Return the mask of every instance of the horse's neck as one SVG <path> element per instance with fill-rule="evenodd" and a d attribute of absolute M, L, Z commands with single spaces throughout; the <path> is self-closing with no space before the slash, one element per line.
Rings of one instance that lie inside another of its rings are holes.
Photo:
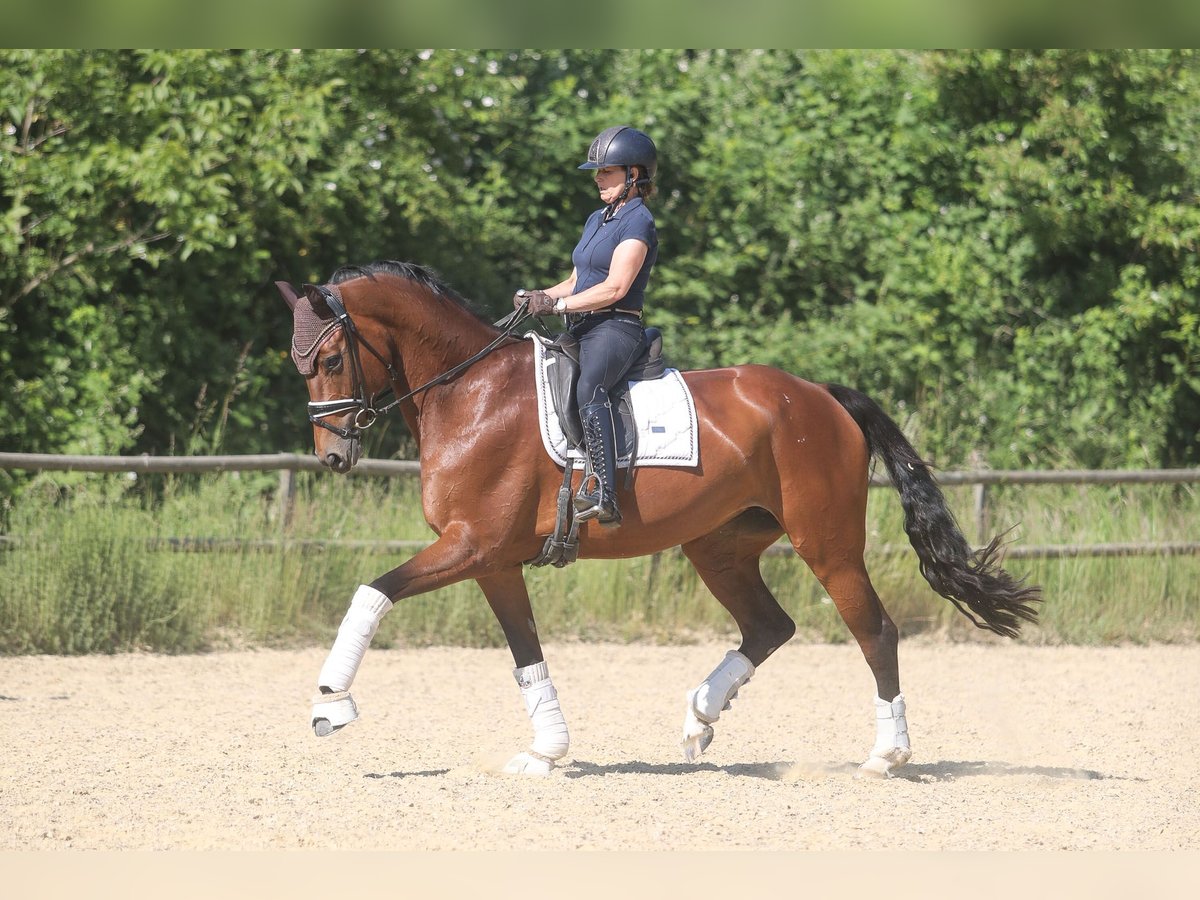
<path fill-rule="evenodd" d="M 420 286 L 399 280 L 388 283 L 387 288 L 363 293 L 361 303 L 372 320 L 379 323 L 387 337 L 388 347 L 395 347 L 395 356 L 389 362 L 403 374 L 409 390 L 415 390 L 465 361 L 495 337 L 496 332 L 453 300 L 439 296 Z M 422 398 L 417 398 L 416 405 L 419 410 Z"/>

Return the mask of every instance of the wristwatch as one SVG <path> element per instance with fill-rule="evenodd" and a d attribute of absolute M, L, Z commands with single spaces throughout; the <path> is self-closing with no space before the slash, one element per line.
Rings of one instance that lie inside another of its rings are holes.
<path fill-rule="evenodd" d="M 566 298 L 560 298 L 555 301 L 553 309 L 557 314 L 566 314 Z"/>

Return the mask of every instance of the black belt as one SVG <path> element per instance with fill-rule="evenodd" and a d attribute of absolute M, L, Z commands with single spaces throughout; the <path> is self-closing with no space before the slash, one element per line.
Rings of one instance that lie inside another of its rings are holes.
<path fill-rule="evenodd" d="M 603 309 L 584 313 L 585 316 L 599 316 L 623 314 L 633 316 L 640 319 L 642 316 L 642 310 L 617 309 L 607 308 Z"/>
<path fill-rule="evenodd" d="M 567 313 L 565 317 L 565 324 L 568 329 L 572 329 L 591 318 L 608 317 L 619 315 L 630 315 L 641 321 L 641 310 L 602 309 L 597 311 L 578 313 Z"/>

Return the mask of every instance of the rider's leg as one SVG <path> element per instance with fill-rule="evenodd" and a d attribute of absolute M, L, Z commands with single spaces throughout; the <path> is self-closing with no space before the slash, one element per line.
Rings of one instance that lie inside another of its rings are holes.
<path fill-rule="evenodd" d="M 609 402 L 590 404 L 580 409 L 585 445 L 589 460 L 591 473 L 574 501 L 576 517 L 580 522 L 595 518 L 603 525 L 617 526 L 622 519 L 615 498 L 616 473 L 615 452 L 615 437 L 611 406 Z"/>
<path fill-rule="evenodd" d="M 576 517 L 582 522 L 595 517 L 601 524 L 616 525 L 622 520 L 616 504 L 616 456 L 614 423 L 609 392 L 623 378 L 643 347 L 644 332 L 638 320 L 621 317 L 603 317 L 585 321 L 576 333 L 580 341 L 580 373 L 576 394 L 592 476 L 586 480 L 575 502 Z"/>

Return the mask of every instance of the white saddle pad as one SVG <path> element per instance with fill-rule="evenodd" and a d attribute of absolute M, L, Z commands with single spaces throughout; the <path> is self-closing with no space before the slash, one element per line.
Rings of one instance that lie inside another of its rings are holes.
<path fill-rule="evenodd" d="M 694 467 L 699 464 L 698 427 L 695 405 L 688 387 L 678 369 L 667 369 L 665 375 L 658 380 L 629 382 L 627 393 L 637 432 L 635 443 L 634 466 L 659 466 Z M 535 344 L 535 365 L 539 428 L 545 449 L 558 466 L 564 466 L 568 458 L 584 459 L 580 450 L 570 449 L 554 408 L 548 384 L 549 373 L 557 361 L 554 354 L 543 350 L 547 340 L 538 334 L 529 333 Z M 618 459 L 618 467 L 629 467 L 631 457 L 627 454 Z"/>

